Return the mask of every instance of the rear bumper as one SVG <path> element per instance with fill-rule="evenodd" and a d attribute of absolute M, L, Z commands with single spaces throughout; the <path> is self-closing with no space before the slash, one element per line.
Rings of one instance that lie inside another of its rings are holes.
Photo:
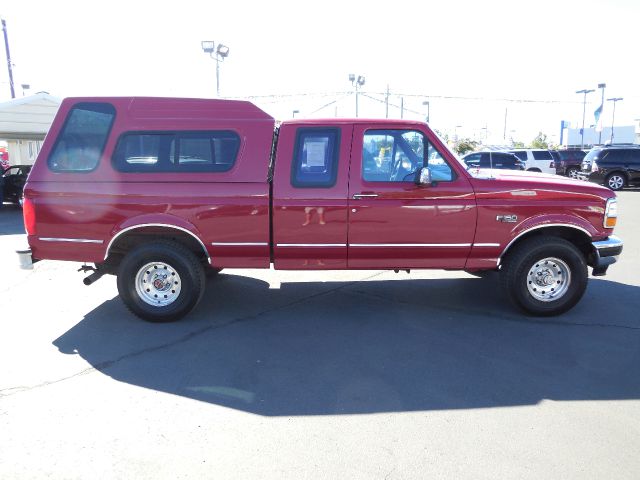
<path fill-rule="evenodd" d="M 593 276 L 604 276 L 609 266 L 616 262 L 623 249 L 623 242 L 619 237 L 612 235 L 605 240 L 592 242 L 593 250 L 590 260 L 589 265 L 593 267 Z"/>
<path fill-rule="evenodd" d="M 32 256 L 32 252 L 30 248 L 20 249 L 15 251 L 18 256 L 20 268 L 24 270 L 29 270 L 33 269 L 33 264 L 38 260 L 34 260 Z"/>

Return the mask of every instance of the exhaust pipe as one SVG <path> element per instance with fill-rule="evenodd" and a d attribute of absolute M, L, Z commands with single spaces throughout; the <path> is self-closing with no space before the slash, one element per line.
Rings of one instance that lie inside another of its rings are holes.
<path fill-rule="evenodd" d="M 83 281 L 84 285 L 89 286 L 96 282 L 98 280 L 102 277 L 104 273 L 98 270 L 95 270 L 95 271 L 83 279 Z"/>

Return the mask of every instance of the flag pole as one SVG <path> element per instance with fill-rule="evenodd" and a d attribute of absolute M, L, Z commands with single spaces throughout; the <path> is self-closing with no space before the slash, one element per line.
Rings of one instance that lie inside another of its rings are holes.
<path fill-rule="evenodd" d="M 602 95 L 601 100 L 600 112 L 600 116 L 597 123 L 601 124 L 597 127 L 599 131 L 599 139 L 598 144 L 602 146 L 602 123 L 600 119 L 602 116 L 602 112 L 604 104 L 604 94 L 606 85 L 605 83 L 601 83 L 597 85 L 601 90 Z"/>

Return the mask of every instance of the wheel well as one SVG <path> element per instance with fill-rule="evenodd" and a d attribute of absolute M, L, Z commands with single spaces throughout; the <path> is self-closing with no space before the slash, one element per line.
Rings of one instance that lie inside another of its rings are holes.
<path fill-rule="evenodd" d="M 534 172 L 542 173 L 540 172 L 542 171 L 538 168 L 531 168 L 527 169 L 527 171 Z"/>
<path fill-rule="evenodd" d="M 608 172 L 605 178 L 608 178 L 614 174 L 618 174 L 624 178 L 628 182 L 630 177 L 629 173 L 623 170 L 614 170 L 609 172 Z"/>
<path fill-rule="evenodd" d="M 532 237 L 547 236 L 562 238 L 574 244 L 583 254 L 587 259 L 592 253 L 592 240 L 590 236 L 583 231 L 576 228 L 565 226 L 549 226 L 535 229 L 527 232 L 519 237 L 502 252 L 499 263 L 511 252 L 515 250 L 518 245 Z"/>
<path fill-rule="evenodd" d="M 115 238 L 109 246 L 105 256 L 105 263 L 116 268 L 124 256 L 128 252 L 139 245 L 156 240 L 170 240 L 180 244 L 187 248 L 206 264 L 210 261 L 208 254 L 205 249 L 204 244 L 199 241 L 194 235 L 178 229 L 168 227 L 147 226 L 136 228 L 121 234 Z"/>

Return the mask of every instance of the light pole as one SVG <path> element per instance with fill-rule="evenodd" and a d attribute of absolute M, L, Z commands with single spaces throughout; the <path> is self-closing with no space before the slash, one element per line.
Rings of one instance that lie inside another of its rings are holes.
<path fill-rule="evenodd" d="M 299 110 L 295 109 L 297 110 L 293 110 L 292 113 L 292 118 L 295 118 L 296 114 L 300 113 L 299 112 Z"/>
<path fill-rule="evenodd" d="M 592 93 L 596 90 L 590 89 L 584 89 L 582 90 L 576 91 L 577 94 L 584 94 L 583 103 L 583 115 L 582 119 L 581 140 L 581 149 L 585 148 L 584 147 L 584 126 L 585 122 L 586 104 L 586 97 L 588 93 Z"/>
<path fill-rule="evenodd" d="M 607 101 L 611 101 L 613 102 L 613 106 L 612 123 L 611 132 L 610 143 L 613 144 L 614 138 L 614 131 L 615 113 L 616 103 L 623 100 L 623 98 L 619 97 L 615 97 L 617 98 L 611 98 L 607 99 Z"/>
<path fill-rule="evenodd" d="M 21 85 L 23 96 L 24 97 L 26 93 L 25 92 L 30 89 L 30 84 L 21 84 Z"/>
<path fill-rule="evenodd" d="M 220 96 L 220 64 L 229 54 L 229 47 L 219 43 L 215 45 L 214 41 L 202 41 L 201 45 L 204 52 L 209 54 L 212 59 L 216 60 L 216 92 L 218 99 Z"/>
<path fill-rule="evenodd" d="M 458 128 L 462 128 L 462 125 L 456 125 L 454 131 L 454 141 L 456 142 L 458 141 L 458 137 L 457 130 Z"/>
<path fill-rule="evenodd" d="M 427 107 L 426 122 L 427 123 L 429 123 L 430 119 L 430 102 L 428 101 L 423 101 L 422 104 L 423 105 Z"/>
<path fill-rule="evenodd" d="M 603 108 L 604 104 L 604 94 L 606 86 L 606 84 L 605 83 L 601 83 L 597 85 L 600 90 L 601 88 L 601 105 L 600 109 L 604 109 Z M 598 144 L 601 145 L 602 143 L 602 130 L 601 126 L 596 126 L 599 130 L 599 139 Z M 600 115 L 598 119 L 598 124 L 602 125 L 600 118 L 602 114 L 602 110 L 600 110 Z"/>
<path fill-rule="evenodd" d="M 485 127 L 481 127 L 481 130 L 484 130 L 485 136 L 485 145 L 488 139 L 488 126 L 486 125 Z"/>
<path fill-rule="evenodd" d="M 358 75 L 356 78 L 356 74 L 349 74 L 349 80 L 355 89 L 355 105 L 356 119 L 358 116 L 358 93 L 359 89 L 365 84 L 365 77 Z"/>

